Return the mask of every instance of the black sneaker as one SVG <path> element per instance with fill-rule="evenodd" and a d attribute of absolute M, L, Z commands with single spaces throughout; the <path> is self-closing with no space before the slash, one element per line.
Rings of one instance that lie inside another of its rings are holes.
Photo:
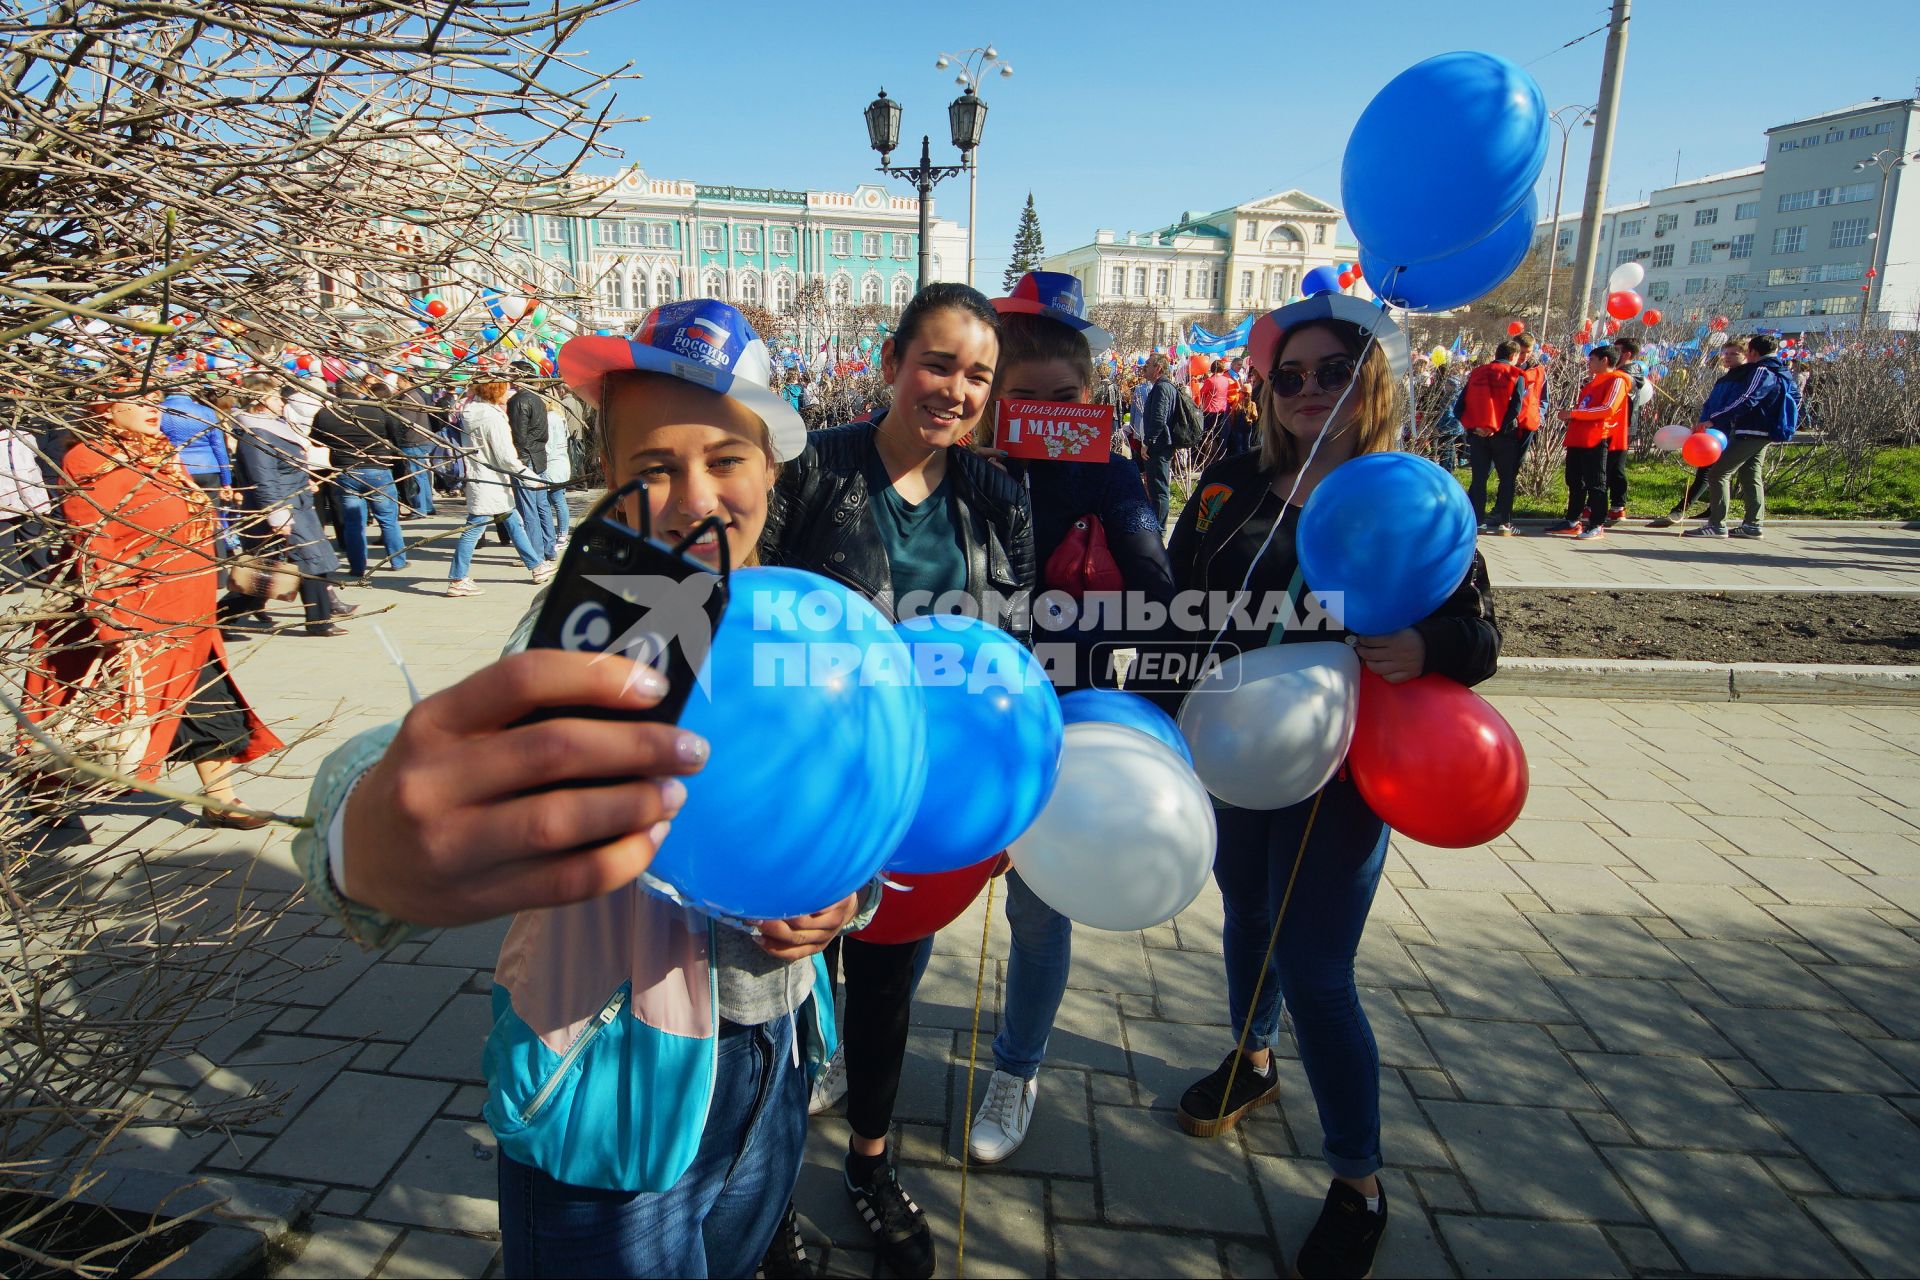
<path fill-rule="evenodd" d="M 795 1208 L 790 1202 L 755 1276 L 757 1280 L 812 1280 L 825 1274 L 827 1259 L 831 1251 L 830 1243 L 816 1239 L 817 1256 L 810 1251 Z"/>
<path fill-rule="evenodd" d="M 1321 1214 L 1300 1249 L 1293 1274 L 1305 1280 L 1362 1280 L 1371 1275 L 1375 1254 L 1388 1221 L 1386 1193 L 1381 1183 L 1379 1211 L 1368 1211 L 1365 1197 L 1349 1184 L 1336 1180 L 1331 1184 Z"/>
<path fill-rule="evenodd" d="M 907 1280 L 926 1280 L 934 1274 L 935 1256 L 932 1234 L 921 1209 L 899 1185 L 895 1168 L 889 1163 L 882 1165 L 865 1184 L 854 1184 L 849 1177 L 845 1186 L 852 1203 L 873 1234 L 880 1259 L 890 1272 Z"/>
<path fill-rule="evenodd" d="M 1176 1116 L 1177 1123 L 1185 1131 L 1196 1136 L 1210 1138 L 1233 1129 L 1251 1108 L 1274 1099 L 1279 1091 L 1278 1073 L 1269 1059 L 1269 1074 L 1262 1076 L 1236 1049 L 1230 1052 L 1215 1071 L 1189 1088 L 1182 1096 Z"/>

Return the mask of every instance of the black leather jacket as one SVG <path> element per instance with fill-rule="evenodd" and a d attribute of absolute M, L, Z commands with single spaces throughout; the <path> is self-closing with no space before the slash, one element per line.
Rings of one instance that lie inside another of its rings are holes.
<path fill-rule="evenodd" d="M 787 463 L 773 493 L 760 548 L 764 563 L 810 570 L 839 581 L 870 599 L 889 617 L 895 616 L 891 567 L 871 514 L 866 467 L 876 448 L 874 424 L 858 423 L 809 433 L 809 446 L 799 458 Z M 1031 636 L 1031 596 L 1036 573 L 1030 508 L 1023 488 L 1012 477 L 962 446 L 948 448 L 947 478 L 967 562 L 967 594 L 996 606 L 984 619 L 1029 644 Z"/>

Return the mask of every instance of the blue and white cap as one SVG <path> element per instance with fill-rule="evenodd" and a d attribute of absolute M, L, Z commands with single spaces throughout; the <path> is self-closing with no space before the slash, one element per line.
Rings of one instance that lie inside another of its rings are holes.
<path fill-rule="evenodd" d="M 770 387 L 772 364 L 769 349 L 736 308 L 715 299 L 691 299 L 663 305 L 647 312 L 631 337 L 577 335 L 562 346 L 556 360 L 560 378 L 581 398 L 598 407 L 606 374 L 628 369 L 664 374 L 736 400 L 752 410 L 765 424 L 776 462 L 795 459 L 806 447 L 806 426 L 787 401 Z"/>

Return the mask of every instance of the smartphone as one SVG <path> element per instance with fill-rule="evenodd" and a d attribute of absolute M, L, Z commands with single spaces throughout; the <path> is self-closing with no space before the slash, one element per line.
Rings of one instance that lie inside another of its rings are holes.
<path fill-rule="evenodd" d="M 534 626 L 529 647 L 616 654 L 650 666 L 666 678 L 669 691 L 654 708 L 631 712 L 588 707 L 547 709 L 527 717 L 522 723 L 568 716 L 677 723 L 729 599 L 730 564 L 723 522 L 712 516 L 672 547 L 652 537 L 646 484 L 635 480 L 597 502 L 575 529 Z M 687 549 L 711 526 L 720 547 L 721 568 L 717 572 L 690 556 Z M 641 528 L 633 529 L 617 517 L 622 499 L 637 493 Z"/>

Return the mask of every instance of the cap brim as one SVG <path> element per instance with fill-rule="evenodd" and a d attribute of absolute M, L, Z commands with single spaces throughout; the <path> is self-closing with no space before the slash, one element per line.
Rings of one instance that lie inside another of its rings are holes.
<path fill-rule="evenodd" d="M 561 347 L 556 363 L 561 380 L 583 400 L 597 409 L 604 379 L 608 373 L 634 370 L 679 376 L 676 367 L 689 363 L 657 348 L 619 337 L 594 335 L 573 337 Z M 750 378 L 735 376 L 726 392 L 685 378 L 691 383 L 738 401 L 754 412 L 766 426 L 775 461 L 784 462 L 798 457 L 806 448 L 806 425 L 785 398 Z"/>
<path fill-rule="evenodd" d="M 1039 316 L 1060 323 L 1081 333 L 1088 343 L 1091 354 L 1098 355 L 1112 347 L 1114 340 L 1110 332 L 1088 321 L 1072 316 L 1033 300 L 1007 297 L 991 299 L 992 306 L 1001 314 L 1018 314 Z"/>
<path fill-rule="evenodd" d="M 1351 323 L 1372 336 L 1388 360 L 1390 369 L 1396 380 L 1405 378 L 1410 368 L 1409 348 L 1405 335 L 1384 310 L 1372 302 L 1346 295 L 1325 293 L 1290 304 L 1263 315 L 1254 325 L 1248 340 L 1248 358 L 1254 369 L 1264 378 L 1270 375 L 1281 341 L 1287 332 L 1311 320 L 1332 319 Z"/>

